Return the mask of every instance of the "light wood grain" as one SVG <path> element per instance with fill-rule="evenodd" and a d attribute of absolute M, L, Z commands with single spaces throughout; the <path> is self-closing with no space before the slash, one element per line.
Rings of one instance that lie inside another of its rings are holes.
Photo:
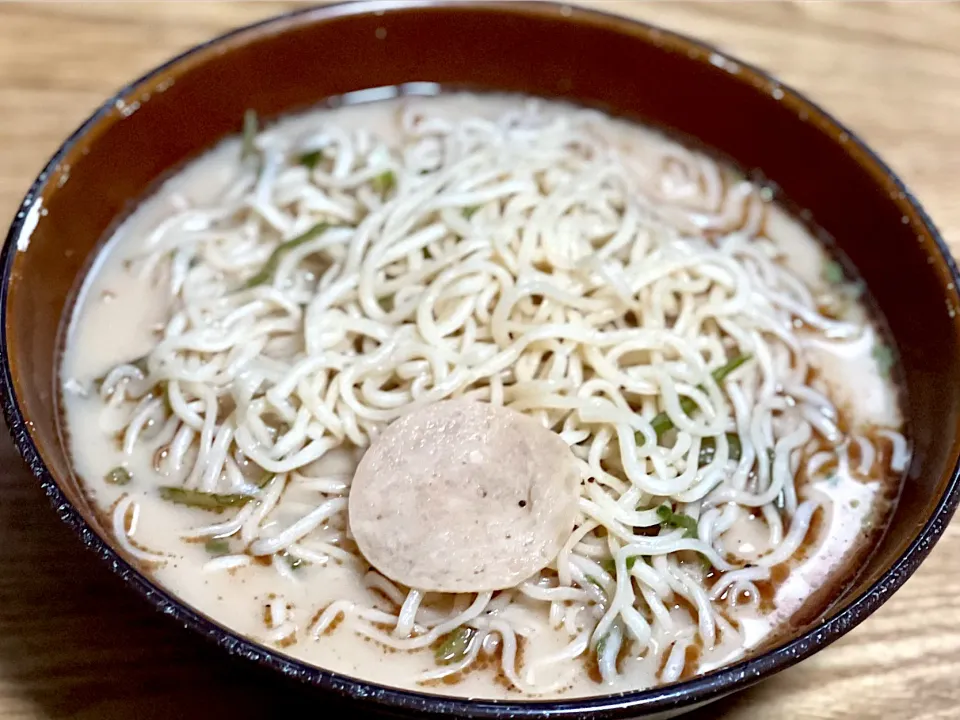
<path fill-rule="evenodd" d="M 0 718 L 263 718 L 281 711 L 320 713 L 316 697 L 230 659 L 156 614 L 123 587 L 57 520 L 5 437 L 0 448 Z M 925 3 L 646 3 L 621 0 L 591 4 L 697 35 L 780 76 L 783 81 L 806 92 L 856 130 L 889 161 L 922 200 L 955 249 L 960 251 L 960 5 Z M 293 3 L 131 3 L 45 4 L 0 4 L 0 218 L 10 218 L 28 184 L 62 139 L 117 87 L 175 53 L 227 29 L 288 9 Z M 955 523 L 914 578 L 868 622 L 816 657 L 747 692 L 697 713 L 695 717 L 739 720 L 857 718 L 911 718 L 929 720 L 960 717 L 960 525 Z"/>

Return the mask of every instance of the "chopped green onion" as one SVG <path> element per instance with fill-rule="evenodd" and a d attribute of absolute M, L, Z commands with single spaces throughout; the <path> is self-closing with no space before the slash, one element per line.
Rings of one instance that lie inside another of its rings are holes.
<path fill-rule="evenodd" d="M 226 539 L 216 538 L 212 538 L 207 541 L 204 546 L 205 550 L 211 555 L 219 557 L 230 554 L 230 548 L 229 543 Z"/>
<path fill-rule="evenodd" d="M 651 421 L 651 425 L 658 438 L 673 427 L 673 422 L 666 412 L 660 412 Z M 680 403 L 681 409 L 685 415 L 688 415 L 696 409 L 696 402 L 690 398 L 686 397 L 680 397 Z M 637 432 L 637 441 L 641 442 L 643 436 Z"/>
<path fill-rule="evenodd" d="M 605 648 L 607 641 L 609 637 L 609 632 L 599 639 L 596 645 L 595 650 L 597 657 L 601 656 Z"/>
<path fill-rule="evenodd" d="M 196 490 L 169 486 L 162 486 L 159 493 L 163 499 L 174 503 L 211 511 L 220 512 L 229 507 L 239 507 L 244 505 L 255 498 L 251 495 L 239 494 L 228 494 L 208 493 Z"/>
<path fill-rule="evenodd" d="M 822 277 L 825 282 L 832 285 L 838 285 L 844 282 L 845 278 L 845 273 L 842 265 L 838 262 L 834 260 L 830 260 L 825 263 L 822 269 Z"/>
<path fill-rule="evenodd" d="M 297 163 L 312 171 L 324 158 L 323 152 L 320 150 L 314 150 L 301 154 L 298 158 Z"/>
<path fill-rule="evenodd" d="M 474 628 L 466 626 L 460 626 L 443 637 L 435 649 L 434 654 L 437 663 L 443 665 L 452 664 L 461 660 L 466 656 L 475 637 L 477 632 Z"/>
<path fill-rule="evenodd" d="M 292 571 L 296 571 L 308 564 L 305 560 L 295 557 L 285 550 L 278 553 L 283 561 L 285 562 Z"/>
<path fill-rule="evenodd" d="M 733 372 L 744 364 L 751 358 L 751 354 L 744 354 L 734 358 L 711 373 L 715 381 L 719 386 Z M 651 424 L 658 438 L 665 432 L 675 426 L 666 412 L 661 412 L 651 420 Z M 683 396 L 680 400 L 681 409 L 685 415 L 690 415 L 697 407 L 696 403 L 691 397 Z M 636 433 L 636 442 L 643 443 L 643 437 L 642 433 Z M 698 388 L 704 390 L 702 385 Z"/>
<path fill-rule="evenodd" d="M 315 225 L 300 235 L 282 243 L 275 248 L 259 272 L 250 278 L 241 286 L 241 290 L 248 289 L 271 281 L 279 263 L 284 254 L 297 247 L 317 237 L 333 226 L 323 222 Z"/>
<path fill-rule="evenodd" d="M 615 573 L 616 566 L 614 558 L 610 557 L 605 559 L 601 564 L 605 571 L 612 575 Z M 625 561 L 625 565 L 627 572 L 631 571 L 637 560 L 640 559 L 640 556 L 628 556 Z M 593 578 L 588 578 L 592 581 L 596 580 Z"/>
<path fill-rule="evenodd" d="M 664 504 L 657 508 L 657 515 L 661 520 L 662 524 L 668 527 L 685 529 L 684 538 L 698 538 L 698 533 L 697 522 L 693 518 L 686 514 L 674 512 L 669 505 Z"/>
<path fill-rule="evenodd" d="M 743 354 L 732 359 L 722 366 L 711 373 L 715 381 L 718 385 L 723 383 L 727 377 L 744 364 L 751 358 L 751 354 Z"/>
<path fill-rule="evenodd" d="M 394 171 L 388 170 L 376 176 L 371 181 L 371 185 L 375 192 L 381 195 L 385 195 L 396 186 L 396 177 Z"/>
<path fill-rule="evenodd" d="M 480 208 L 480 206 L 468 206 L 463 209 L 462 213 L 464 217 L 469 220 Z"/>
<path fill-rule="evenodd" d="M 257 157 L 257 151 L 255 145 L 255 140 L 259 130 L 259 120 L 256 111 L 252 109 L 247 109 L 244 114 L 243 119 L 243 130 L 241 152 L 241 161 Z"/>
<path fill-rule="evenodd" d="M 107 472 L 104 477 L 104 481 L 113 485 L 126 485 L 132 480 L 132 476 L 128 469 L 118 465 Z"/>
<path fill-rule="evenodd" d="M 716 442 L 714 437 L 707 437 L 702 440 L 699 457 L 699 466 L 703 466 L 708 464 L 713 461 L 716 453 Z M 725 433 L 729 450 L 729 458 L 735 461 L 739 461 L 742 454 L 742 447 L 739 435 L 732 433 Z"/>
<path fill-rule="evenodd" d="M 889 377 L 892 368 L 894 364 L 894 357 L 892 349 L 884 343 L 877 341 L 872 351 L 872 356 L 876 362 L 879 373 L 884 377 Z"/>

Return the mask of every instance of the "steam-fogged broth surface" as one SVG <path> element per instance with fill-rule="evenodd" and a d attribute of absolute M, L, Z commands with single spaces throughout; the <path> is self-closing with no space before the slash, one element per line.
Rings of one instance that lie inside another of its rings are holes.
<path fill-rule="evenodd" d="M 672 682 L 735 660 L 775 635 L 813 593 L 840 582 L 885 522 L 909 458 L 890 352 L 861 300 L 863 287 L 761 189 L 721 164 L 643 127 L 570 106 L 511 97 L 450 94 L 320 110 L 285 120 L 258 133 L 227 140 L 164 183 L 113 233 L 85 283 L 72 318 L 61 371 L 65 423 L 76 471 L 123 547 L 184 602 L 242 634 L 320 667 L 380 683 L 468 697 L 531 698 L 603 694 Z M 413 409 L 461 395 L 528 413 L 569 445 L 581 471 L 579 513 L 567 543 L 548 567 L 510 589 L 454 595 L 398 586 L 369 566 L 352 540 L 347 521 L 350 481 L 363 451 L 389 423 Z"/>

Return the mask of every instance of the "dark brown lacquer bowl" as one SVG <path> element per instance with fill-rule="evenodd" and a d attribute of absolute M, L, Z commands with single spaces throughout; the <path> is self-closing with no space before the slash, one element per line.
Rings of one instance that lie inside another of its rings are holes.
<path fill-rule="evenodd" d="M 405 717 L 624 718 L 670 716 L 743 688 L 812 654 L 860 623 L 911 575 L 942 533 L 960 498 L 957 463 L 960 452 L 960 326 L 957 270 L 934 226 L 898 178 L 856 137 L 818 107 L 765 74 L 690 39 L 621 18 L 553 3 L 420 1 L 336 4 L 295 13 L 235 32 L 186 53 L 130 85 L 108 101 L 64 143 L 28 191 L 2 253 L 2 372 L 0 378 L 3 409 L 17 446 L 64 521 L 130 585 L 159 609 L 228 650 L 363 708 Z M 823 614 L 801 624 L 777 646 L 724 669 L 674 685 L 618 696 L 531 703 L 450 699 L 381 687 L 311 667 L 236 635 L 167 594 L 119 550 L 81 490 L 59 434 L 57 377 L 63 328 L 77 287 L 108 229 L 164 175 L 237 129 L 244 110 L 251 107 L 268 120 L 350 92 L 416 82 L 564 98 L 658 125 L 693 140 L 775 183 L 782 196 L 831 236 L 862 274 L 899 347 L 915 456 L 892 525 L 858 575 Z"/>

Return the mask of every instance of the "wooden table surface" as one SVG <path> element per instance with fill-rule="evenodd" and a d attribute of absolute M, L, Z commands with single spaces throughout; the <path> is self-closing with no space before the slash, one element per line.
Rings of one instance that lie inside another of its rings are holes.
<path fill-rule="evenodd" d="M 4 435 L 0 447 L 0 718 L 263 718 L 278 711 L 323 713 L 316 696 L 234 661 L 157 614 L 121 585 L 58 520 Z M 593 4 L 705 38 L 733 54 L 771 70 L 785 82 L 808 93 L 863 136 L 911 186 L 958 252 L 960 245 L 960 4 L 928 3 L 653 3 L 616 0 Z M 183 49 L 229 29 L 287 9 L 293 3 L 0 3 L 0 217 L 9 219 L 30 182 L 63 138 L 120 85 Z M 960 718 L 960 524 L 954 523 L 920 570 L 878 613 L 828 650 L 752 689 L 691 716 L 743 720 L 830 718 Z"/>

